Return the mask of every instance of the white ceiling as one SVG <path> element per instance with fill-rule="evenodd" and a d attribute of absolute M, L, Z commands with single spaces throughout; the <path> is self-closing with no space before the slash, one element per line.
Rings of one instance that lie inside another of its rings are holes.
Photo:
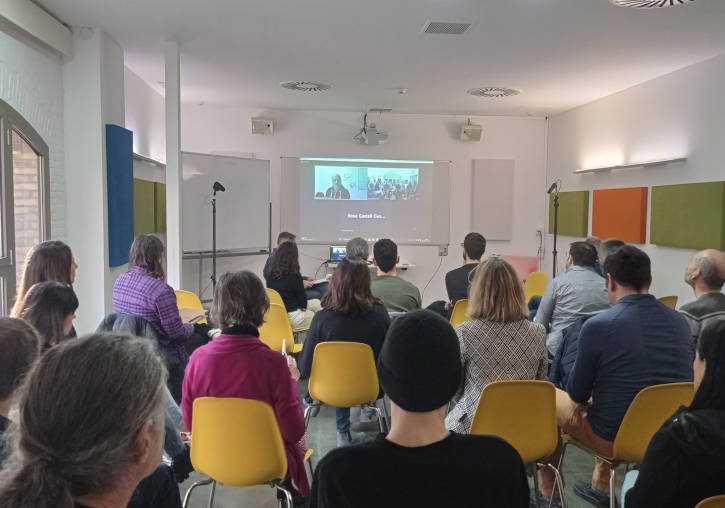
<path fill-rule="evenodd" d="M 657 10 L 639 10 L 616 7 L 605 0 L 35 0 L 65 23 L 76 26 L 100 26 L 125 48 L 126 65 L 149 83 L 163 82 L 163 40 L 180 40 L 182 56 L 182 101 L 227 106 L 361 111 L 373 107 L 391 107 L 394 112 L 505 115 L 548 115 L 560 112 L 725 52 L 725 0 L 698 0 L 691 5 Z M 474 23 L 464 36 L 424 35 L 420 30 L 428 19 Z M 330 91 L 314 95 L 283 90 L 278 83 L 289 80 L 316 80 L 334 85 Z M 466 95 L 466 89 L 483 86 L 505 86 L 523 90 L 518 97 L 486 99 Z M 394 88 L 409 87 L 409 93 L 399 96 Z"/>

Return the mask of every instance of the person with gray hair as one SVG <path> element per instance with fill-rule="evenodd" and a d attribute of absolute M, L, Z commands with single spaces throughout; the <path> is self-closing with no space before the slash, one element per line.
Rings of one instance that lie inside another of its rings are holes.
<path fill-rule="evenodd" d="M 367 261 L 370 255 L 369 250 L 369 246 L 368 242 L 364 239 L 360 237 L 356 237 L 349 240 L 346 245 L 346 259 L 351 261 L 356 260 L 360 260 Z"/>
<path fill-rule="evenodd" d="M 602 267 L 607 257 L 626 244 L 626 243 L 621 240 L 614 238 L 602 240 L 597 248 L 598 254 L 598 261 Z"/>
<path fill-rule="evenodd" d="M 155 471 L 160 462 L 164 430 L 164 412 L 166 369 L 149 341 L 125 335 L 91 334 L 73 341 L 66 341 L 48 350 L 31 371 L 20 395 L 17 425 L 10 432 L 11 455 L 0 477 L 0 506 L 19 508 L 127 507 L 140 481 Z M 152 506 L 179 506 L 177 487 L 176 503 L 168 504 L 154 500 Z"/>
<path fill-rule="evenodd" d="M 701 332 L 707 324 L 716 320 L 725 320 L 725 294 L 721 293 L 725 280 L 725 253 L 714 249 L 708 249 L 696 253 L 691 259 L 685 271 L 685 282 L 693 288 L 696 300 L 680 307 L 680 311 L 687 321 L 691 329 L 694 341 L 699 339 Z"/>

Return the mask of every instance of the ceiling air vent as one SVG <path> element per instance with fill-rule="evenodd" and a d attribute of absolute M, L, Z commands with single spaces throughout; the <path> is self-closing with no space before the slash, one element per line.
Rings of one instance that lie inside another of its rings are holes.
<path fill-rule="evenodd" d="M 461 35 L 465 33 L 471 26 L 471 23 L 437 21 L 436 21 L 428 21 L 423 28 L 422 33 L 429 34 Z"/>
<path fill-rule="evenodd" d="M 696 0 L 609 0 L 614 4 L 622 7 L 641 8 L 645 9 L 650 8 L 660 8 L 684 5 L 694 2 Z"/>
<path fill-rule="evenodd" d="M 317 82 L 307 81 L 288 81 L 280 83 L 280 86 L 283 88 L 296 91 L 307 92 L 319 92 L 329 90 L 332 85 Z"/>
<path fill-rule="evenodd" d="M 378 114 L 384 113 L 388 113 L 392 112 L 392 108 L 371 108 L 367 111 L 370 113 L 380 113 Z"/>
<path fill-rule="evenodd" d="M 468 94 L 479 97 L 492 98 L 498 98 L 518 95 L 521 91 L 515 89 L 503 87 L 482 87 L 480 88 L 474 88 L 467 91 Z"/>

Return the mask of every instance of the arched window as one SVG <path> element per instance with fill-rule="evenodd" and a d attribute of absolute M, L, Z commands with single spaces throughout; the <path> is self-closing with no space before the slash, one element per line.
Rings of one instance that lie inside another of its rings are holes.
<path fill-rule="evenodd" d="M 6 316 L 15 296 L 16 282 L 20 276 L 25 255 L 32 246 L 50 237 L 49 173 L 48 168 L 48 146 L 40 136 L 20 114 L 4 102 L 0 100 L 0 132 L 2 136 L 0 165 L 2 170 L 0 201 L 0 313 Z"/>

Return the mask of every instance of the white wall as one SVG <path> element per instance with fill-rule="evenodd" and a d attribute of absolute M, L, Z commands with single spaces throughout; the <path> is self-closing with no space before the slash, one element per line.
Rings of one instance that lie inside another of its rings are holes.
<path fill-rule="evenodd" d="M 723 55 L 637 86 L 551 118 L 549 128 L 549 157 L 547 183 L 559 178 L 563 181 L 563 190 L 580 190 L 725 180 L 725 144 L 722 139 L 725 128 L 725 94 L 721 91 L 725 79 L 725 55 Z M 693 300 L 692 290 L 683 282 L 685 266 L 694 251 L 646 244 L 642 248 L 651 256 L 653 267 L 653 294 L 658 295 L 679 295 L 679 305 Z M 573 169 L 597 167 L 679 157 L 689 157 L 685 163 L 581 175 L 572 174 Z M 562 252 L 573 238 L 562 238 Z M 551 264 L 549 252 L 545 268 Z"/>
<path fill-rule="evenodd" d="M 51 235 L 53 239 L 66 240 L 64 153 L 62 64 L 60 56 L 48 50 L 19 33 L 10 35 L 0 30 L 0 98 L 11 106 L 30 123 L 48 145 L 49 152 L 51 221 Z"/>
<path fill-rule="evenodd" d="M 164 163 L 166 158 L 165 133 L 165 119 L 164 98 L 155 90 L 129 69 L 124 67 L 125 111 L 125 120 L 126 128 L 133 131 L 133 142 L 134 152 L 160 162 Z"/>
<path fill-rule="evenodd" d="M 478 143 L 462 142 L 457 139 L 459 125 L 467 119 L 429 115 L 385 115 L 372 118 L 379 128 L 390 131 L 390 140 L 384 145 L 373 147 L 361 146 L 352 141 L 352 136 L 359 130 L 362 120 L 361 113 L 266 110 L 201 106 L 185 106 L 182 111 L 182 149 L 186 151 L 228 154 L 254 154 L 257 158 L 270 159 L 273 207 L 273 234 L 275 239 L 279 229 L 280 156 L 364 157 L 369 158 L 451 160 L 451 232 L 449 253 L 424 295 L 424 304 L 445 297 L 443 274 L 461 263 L 460 243 L 470 227 L 471 196 L 470 189 L 472 159 L 478 158 L 500 158 L 516 160 L 513 239 L 509 242 L 490 242 L 486 253 L 502 253 L 535 256 L 538 248 L 535 227 L 544 225 L 545 207 L 545 180 L 544 176 L 545 120 L 533 118 L 493 117 L 471 118 L 484 126 L 484 139 Z M 404 276 L 423 289 L 437 268 L 440 260 L 435 247 L 414 247 L 404 246 L 400 248 L 400 257 L 418 266 Z M 328 253 L 326 246 L 303 246 L 301 260 L 303 274 L 311 276 Z M 246 268 L 261 274 L 264 257 L 221 260 L 218 266 L 219 271 Z M 275 121 L 275 132 L 273 136 L 251 135 L 250 118 L 254 116 L 270 117 Z M 185 261 L 184 266 L 184 288 L 198 292 L 198 261 Z M 203 275 L 204 287 L 208 286 L 208 275 L 211 270 L 211 262 L 205 262 Z"/>

